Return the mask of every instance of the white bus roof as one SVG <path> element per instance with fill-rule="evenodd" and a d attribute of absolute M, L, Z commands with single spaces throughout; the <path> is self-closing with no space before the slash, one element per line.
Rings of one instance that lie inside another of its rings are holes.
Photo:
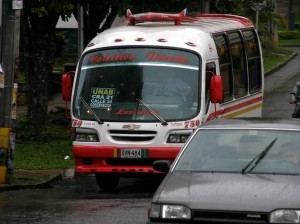
<path fill-rule="evenodd" d="M 196 18 L 186 17 L 179 14 L 146 13 L 144 14 L 137 14 L 133 21 L 127 19 L 129 24 L 127 25 L 111 28 L 99 34 L 91 41 L 86 50 L 89 50 L 97 48 L 119 46 L 158 46 L 175 47 L 195 50 L 195 46 L 199 46 L 208 45 L 214 46 L 213 40 L 210 34 L 231 30 L 253 27 L 252 22 L 246 18 L 238 16 L 222 14 L 202 14 Z M 171 15 L 171 18 L 164 18 L 165 15 Z M 154 15 L 155 19 L 148 16 L 150 15 Z M 160 20 L 157 15 L 162 16 Z M 187 21 L 191 18 L 192 21 Z"/>

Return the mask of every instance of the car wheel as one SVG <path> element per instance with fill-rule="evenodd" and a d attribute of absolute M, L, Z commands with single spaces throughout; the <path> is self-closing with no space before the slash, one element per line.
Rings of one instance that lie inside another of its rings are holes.
<path fill-rule="evenodd" d="M 109 192 L 114 191 L 118 184 L 120 177 L 119 175 L 110 173 L 97 173 L 95 174 L 97 185 L 98 183 L 99 188 L 100 188 L 104 191 Z"/>

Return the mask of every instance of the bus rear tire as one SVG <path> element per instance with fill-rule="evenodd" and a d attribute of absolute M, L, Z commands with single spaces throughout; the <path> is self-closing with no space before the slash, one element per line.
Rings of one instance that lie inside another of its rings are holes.
<path fill-rule="evenodd" d="M 96 173 L 95 175 L 97 184 L 99 188 L 106 192 L 111 192 L 115 190 L 118 184 L 120 177 L 118 174 L 108 173 Z"/>

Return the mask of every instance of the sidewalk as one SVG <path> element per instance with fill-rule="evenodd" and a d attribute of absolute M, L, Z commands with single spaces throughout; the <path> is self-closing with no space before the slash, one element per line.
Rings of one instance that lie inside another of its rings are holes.
<path fill-rule="evenodd" d="M 65 169 L 42 170 L 32 171 L 24 170 L 20 170 L 16 169 L 13 174 L 7 174 L 7 182 L 4 184 L 0 184 L 0 191 L 15 190 L 21 189 L 36 188 L 45 188 L 49 187 L 50 184 L 57 181 L 66 179 L 70 179 L 74 177 L 74 170 L 75 169 L 71 168 L 69 169 L 63 170 Z"/>

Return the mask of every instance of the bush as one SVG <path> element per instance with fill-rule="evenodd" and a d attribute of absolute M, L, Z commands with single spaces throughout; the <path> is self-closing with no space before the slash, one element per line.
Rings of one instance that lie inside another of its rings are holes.
<path fill-rule="evenodd" d="M 299 39 L 300 37 L 300 32 L 298 31 L 279 31 L 278 33 L 278 37 L 280 40 L 293 39 Z"/>
<path fill-rule="evenodd" d="M 58 110 L 54 112 L 53 111 L 49 112 L 47 121 L 44 130 L 37 137 L 35 134 L 35 128 L 27 117 L 25 116 L 18 118 L 15 128 L 16 134 L 16 141 L 19 143 L 23 143 L 35 141 L 48 142 L 60 140 L 70 140 L 70 119 L 65 117 L 64 109 L 59 110 L 59 107 Z"/>

